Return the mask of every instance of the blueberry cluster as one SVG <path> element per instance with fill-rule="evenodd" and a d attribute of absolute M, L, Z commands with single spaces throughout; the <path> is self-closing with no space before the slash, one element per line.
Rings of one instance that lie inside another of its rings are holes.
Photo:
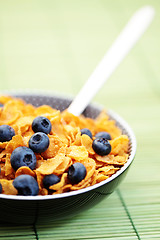
<path fill-rule="evenodd" d="M 95 135 L 95 139 L 93 140 L 92 147 L 97 154 L 102 156 L 104 155 L 108 155 L 111 151 L 111 146 L 108 140 L 111 140 L 111 137 L 109 133 L 107 132 L 100 132 Z M 77 184 L 84 179 L 87 173 L 85 166 L 81 163 L 77 162 L 75 163 L 69 167 L 68 172 L 68 177 L 69 181 L 73 184 Z M 81 135 L 85 134 L 89 136 L 92 140 L 92 134 L 90 130 L 86 128 L 82 128 L 84 129 L 81 129 Z"/>
<path fill-rule="evenodd" d="M 39 116 L 35 118 L 32 123 L 32 130 L 36 133 L 34 134 L 33 134 L 29 141 L 29 147 L 36 153 L 41 153 L 45 151 L 49 146 L 49 139 L 47 135 L 48 134 L 51 132 L 51 127 L 52 129 L 51 123 L 48 118 L 41 116 Z"/>
<path fill-rule="evenodd" d="M 39 116 L 40 117 L 35 118 L 32 124 L 32 129 L 36 131 L 37 130 L 41 130 L 41 132 L 35 132 L 31 137 L 29 141 L 29 149 L 28 147 L 24 147 L 22 146 L 17 148 L 12 152 L 11 157 L 11 164 L 14 170 L 16 171 L 19 167 L 24 166 L 26 166 L 32 169 L 32 170 L 35 168 L 36 164 L 36 157 L 35 153 L 41 153 L 45 151 L 49 146 L 49 138 L 46 133 L 50 133 L 51 129 L 51 124 L 49 120 L 47 118 Z M 43 123 L 47 123 L 45 122 L 49 123 L 48 125 Z M 43 131 L 43 130 L 46 132 L 45 134 Z"/>
<path fill-rule="evenodd" d="M 97 153 L 98 155 L 105 156 L 103 155 L 108 155 L 111 151 L 111 146 L 108 140 L 111 140 L 111 135 L 107 132 L 99 132 L 95 135 L 95 139 L 93 140 L 92 147 L 96 154 Z M 86 128 L 82 129 L 81 130 L 81 135 L 84 134 L 88 135 L 92 140 L 92 134 L 90 130 Z"/>
<path fill-rule="evenodd" d="M 12 153 L 11 156 L 10 160 L 12 168 L 16 171 L 19 167 L 26 166 L 33 170 L 36 166 L 36 162 L 37 162 L 35 153 L 41 153 L 45 151 L 49 146 L 49 137 L 47 136 L 51 131 L 51 122 L 45 117 L 39 116 L 34 119 L 32 125 L 32 129 L 35 133 L 32 136 L 29 141 L 29 148 L 24 146 L 17 147 Z M 13 182 L 14 187 L 18 190 L 18 195 L 31 196 L 37 195 L 39 191 L 38 183 L 37 182 L 34 178 L 29 175 L 25 174 L 24 174 L 15 178 Z M 15 132 L 13 128 L 8 125 L 4 125 L 0 126 L 0 142 L 10 141 L 15 134 Z M 0 183 L 0 194 L 2 191 L 2 186 Z"/>
<path fill-rule="evenodd" d="M 29 140 L 29 147 L 22 146 L 18 147 L 12 152 L 10 160 L 12 168 L 16 171 L 19 167 L 26 166 L 33 170 L 35 169 L 37 160 L 36 159 L 36 153 L 41 153 L 47 150 L 50 144 L 48 135 L 51 131 L 52 126 L 50 121 L 45 117 L 39 116 L 34 119 L 32 125 L 32 129 L 34 133 Z M 93 140 L 92 145 L 93 150 L 99 155 L 103 156 L 108 155 L 111 151 L 111 145 L 109 141 L 111 138 L 110 134 L 106 132 L 98 132 L 93 139 L 92 133 L 88 128 L 82 128 L 81 131 L 81 135 L 85 134 L 89 136 Z M 18 190 L 18 195 L 33 196 L 38 195 L 39 189 L 38 184 L 34 177 L 24 174 L 15 178 L 13 182 L 14 187 Z M 86 168 L 81 162 L 76 162 L 69 167 L 67 175 L 68 177 L 68 181 L 72 184 L 77 184 L 83 180 L 86 176 L 87 172 Z M 8 125 L 2 125 L 0 128 L 0 142 L 10 141 L 15 134 L 14 129 Z M 50 191 L 50 186 L 51 186 L 60 182 L 60 178 L 56 174 L 52 174 L 44 176 L 43 181 L 43 187 Z M 2 186 L 0 183 L 0 193 L 2 193 Z"/>

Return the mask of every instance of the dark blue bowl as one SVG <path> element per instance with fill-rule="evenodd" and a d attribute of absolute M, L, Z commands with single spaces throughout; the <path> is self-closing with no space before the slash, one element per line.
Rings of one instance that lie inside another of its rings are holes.
<path fill-rule="evenodd" d="M 135 156 L 136 150 L 136 140 L 133 132 L 126 122 L 119 116 L 111 111 L 108 111 L 110 118 L 115 120 L 118 127 L 122 129 L 122 133 L 128 135 L 130 142 L 129 154 L 129 158 L 123 167 L 109 178 L 99 183 L 89 187 L 79 190 L 61 194 L 42 196 L 14 196 L 10 195 L 0 194 L 0 205 L 1 221 L 5 222 L 25 224 L 32 224 L 38 222 L 49 221 L 50 219 L 54 220 L 68 218 L 80 212 L 93 206 L 98 203 L 104 198 L 110 195 L 116 188 L 124 178 Z M 45 104 L 49 105 L 57 109 L 62 110 L 66 109 L 72 101 L 67 98 L 53 95 L 48 93 L 49 94 L 38 94 L 34 93 L 28 94 L 29 93 L 22 94 L 11 94 L 24 100 L 28 103 L 38 106 Z M 102 108 L 98 106 L 94 105 L 89 105 L 86 109 L 83 114 L 88 117 L 94 118 L 101 112 Z"/>

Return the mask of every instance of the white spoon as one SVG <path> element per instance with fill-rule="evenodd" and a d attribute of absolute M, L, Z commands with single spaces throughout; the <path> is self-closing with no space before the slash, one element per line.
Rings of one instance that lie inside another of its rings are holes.
<path fill-rule="evenodd" d="M 80 115 L 90 102 L 94 96 L 99 90 L 105 82 L 124 58 L 149 26 L 155 14 L 154 8 L 150 6 L 145 6 L 139 10 L 134 14 L 120 34 L 111 47 L 105 55 L 94 71 L 91 75 L 88 80 L 75 98 L 67 110 L 77 116 Z"/>

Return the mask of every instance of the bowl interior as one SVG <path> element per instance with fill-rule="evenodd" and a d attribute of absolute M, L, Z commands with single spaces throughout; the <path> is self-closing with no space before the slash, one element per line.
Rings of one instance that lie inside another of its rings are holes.
<path fill-rule="evenodd" d="M 18 200 L 16 199 L 31 200 L 41 200 L 48 199 L 61 198 L 79 194 L 92 190 L 106 184 L 114 179 L 118 176 L 129 167 L 133 160 L 135 155 L 136 149 L 136 140 L 133 132 L 129 125 L 118 115 L 110 110 L 107 112 L 110 118 L 116 121 L 116 125 L 121 129 L 123 134 L 126 134 L 129 138 L 129 156 L 128 160 L 120 170 L 107 179 L 99 183 L 89 187 L 82 189 L 70 192 L 60 194 L 41 196 L 14 196 L 1 194 L 1 198 L 13 199 Z M 49 105 L 52 107 L 61 111 L 65 110 L 70 104 L 72 100 L 72 99 L 60 96 L 49 94 L 40 94 L 32 93 L 34 94 L 26 93 L 20 93 L 16 94 L 9 94 L 16 97 L 21 98 L 27 102 L 32 104 L 37 107 L 42 105 L 44 104 Z M 84 116 L 92 118 L 96 118 L 101 111 L 102 111 L 103 107 L 94 104 L 88 106 L 83 113 Z"/>

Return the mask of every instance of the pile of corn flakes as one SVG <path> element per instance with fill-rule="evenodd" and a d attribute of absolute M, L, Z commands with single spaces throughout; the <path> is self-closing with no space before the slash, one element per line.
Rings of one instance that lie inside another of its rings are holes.
<path fill-rule="evenodd" d="M 21 99 L 5 96 L 0 96 L 0 102 L 2 106 L 0 106 L 0 126 L 5 124 L 10 126 L 14 129 L 15 134 L 10 141 L 0 142 L 0 183 L 2 187 L 2 194 L 18 195 L 18 191 L 13 184 L 14 179 L 23 174 L 31 175 L 37 182 L 39 187 L 39 191 L 38 195 L 44 195 L 68 192 L 88 187 L 98 183 L 108 178 L 115 173 L 126 163 L 128 156 L 129 140 L 127 136 L 122 134 L 121 130 L 116 126 L 114 120 L 110 120 L 107 114 L 103 110 L 96 119 L 87 118 L 82 115 L 78 117 L 66 111 L 61 112 L 47 105 L 43 105 L 39 107 L 35 107 L 31 104 L 27 104 Z M 35 153 L 37 161 L 35 169 L 32 169 L 26 166 L 21 166 L 15 171 L 12 167 L 10 160 L 12 152 L 18 147 L 22 146 L 29 147 L 28 143 L 30 138 L 34 133 L 32 129 L 32 121 L 38 116 L 43 116 L 50 120 L 52 127 L 51 131 L 48 135 L 50 143 L 48 149 L 41 153 Z M 107 155 L 102 156 L 97 154 L 93 149 L 92 144 L 96 134 L 102 131 L 107 131 L 111 136 L 111 140 L 109 140 L 111 147 L 111 152 Z M 86 169 L 86 174 L 84 179 L 78 183 L 74 184 L 69 181 L 68 176 L 68 168 L 76 162 L 82 163 Z M 44 176 L 54 174 L 59 177 L 60 181 L 46 189 L 43 184 L 43 180 Z M 91 138 L 85 134 L 81 134 L 81 129 L 86 128 L 90 130 L 94 138 Z"/>

